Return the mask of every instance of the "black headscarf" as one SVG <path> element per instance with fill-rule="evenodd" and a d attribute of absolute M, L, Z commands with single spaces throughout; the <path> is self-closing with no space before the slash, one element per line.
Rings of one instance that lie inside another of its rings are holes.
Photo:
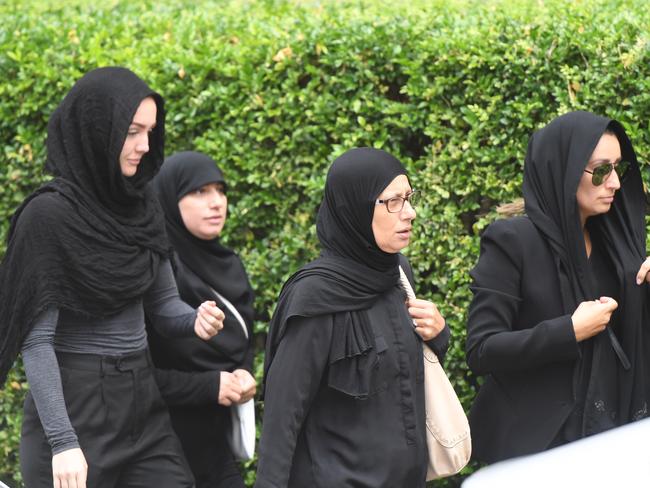
<path fill-rule="evenodd" d="M 372 223 L 376 199 L 397 176 L 406 174 L 404 167 L 396 158 L 381 150 L 369 148 L 356 148 L 345 153 L 334 161 L 328 172 L 323 199 L 318 213 L 317 231 L 321 247 L 321 256 L 295 273 L 284 285 L 269 327 L 265 363 L 265 374 L 269 368 L 278 345 L 284 334 L 289 318 L 297 316 L 305 317 L 346 312 L 336 316 L 335 330 L 340 331 L 333 340 L 332 353 L 335 359 L 360 353 L 367 349 L 371 335 L 364 310 L 370 308 L 379 296 L 397 285 L 399 277 L 399 254 L 385 253 L 377 246 L 372 229 Z"/>
<path fill-rule="evenodd" d="M 254 295 L 242 262 L 235 252 L 221 244 L 218 237 L 211 240 L 200 239 L 189 232 L 183 222 L 178 203 L 181 198 L 207 184 L 214 183 L 226 184 L 223 174 L 214 160 L 204 154 L 189 151 L 177 153 L 166 159 L 159 173 L 154 180 L 154 187 L 165 214 L 166 228 L 170 242 L 175 252 L 174 271 L 181 298 L 192 306 L 197 306 L 205 300 L 215 300 L 214 290 L 231 302 L 245 321 L 250 337 L 252 337 L 254 314 Z M 171 347 L 178 349 L 173 353 L 182 355 L 186 361 L 194 360 L 193 366 L 208 370 L 223 366 L 223 359 L 215 357 L 212 348 L 231 359 L 234 365 L 241 365 L 248 349 L 249 341 L 244 340 L 243 332 L 240 325 L 234 320 L 227 320 L 222 331 L 210 341 L 192 340 L 181 343 L 177 340 Z M 230 312 L 216 301 L 230 319 Z M 190 348 L 184 352 L 178 348 Z"/>
<path fill-rule="evenodd" d="M 0 382 L 4 379 L 36 317 L 49 307 L 62 308 L 90 316 L 103 317 L 120 311 L 141 298 L 153 281 L 160 259 L 169 255 L 162 212 L 152 192 L 146 185 L 162 164 L 164 145 L 164 101 L 132 72 L 124 68 L 108 67 L 93 70 L 78 80 L 52 115 L 48 125 L 46 170 L 56 177 L 28 197 L 13 215 L 8 236 L 7 251 L 0 269 Z M 157 106 L 157 124 L 149 138 L 149 151 L 141 160 L 136 175 L 128 178 L 122 175 L 119 160 L 129 127 L 140 104 L 147 97 L 153 97 Z"/>
<path fill-rule="evenodd" d="M 576 193 L 585 168 L 597 144 L 606 130 L 615 132 L 621 147 L 622 158 L 632 164 L 608 213 L 588 219 L 588 229 L 598 235 L 608 259 L 615 270 L 620 292 L 618 309 L 619 337 L 615 337 L 611 328 L 580 345 L 583 353 L 577 363 L 574 384 L 574 395 L 582 388 L 586 390 L 583 435 L 603 430 L 613 424 L 621 425 L 647 415 L 650 380 L 647 357 L 648 345 L 648 308 L 647 285 L 637 286 L 634 278 L 645 256 L 644 192 L 637 158 L 623 127 L 616 121 L 586 112 L 572 112 L 557 118 L 530 138 L 525 164 L 523 192 L 527 214 L 547 240 L 555 256 L 565 312 L 572 315 L 580 302 L 599 298 L 589 270 Z M 595 394 L 606 398 L 612 405 L 609 419 L 602 418 L 591 400 Z M 590 370 L 590 385 L 576 384 Z"/>

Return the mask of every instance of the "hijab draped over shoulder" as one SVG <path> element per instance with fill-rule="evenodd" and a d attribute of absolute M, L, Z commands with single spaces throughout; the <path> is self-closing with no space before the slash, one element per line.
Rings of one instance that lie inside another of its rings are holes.
<path fill-rule="evenodd" d="M 265 375 L 269 369 L 278 346 L 292 317 L 307 317 L 335 313 L 333 342 L 330 352 L 330 375 L 337 374 L 336 362 L 345 357 L 360 356 L 372 346 L 373 337 L 364 310 L 370 308 L 379 296 L 397 285 L 399 277 L 399 254 L 385 253 L 377 246 L 372 229 L 372 223 L 376 199 L 396 176 L 406 174 L 404 167 L 396 158 L 381 150 L 369 148 L 356 148 L 345 153 L 334 161 L 329 170 L 326 181 L 324 195 L 317 218 L 317 232 L 321 247 L 321 256 L 303 267 L 284 284 L 269 329 L 265 362 Z"/>
<path fill-rule="evenodd" d="M 78 80 L 51 116 L 48 125 L 46 170 L 55 177 L 28 197 L 12 216 L 8 237 L 6 254 L 0 268 L 0 381 L 4 382 L 6 375 L 35 319 L 43 311 L 51 307 L 62 308 L 91 317 L 104 317 L 118 312 L 140 299 L 153 281 L 161 259 L 169 255 L 169 246 L 165 237 L 163 214 L 148 183 L 162 165 L 164 146 L 164 110 L 162 98 L 133 73 L 125 68 L 107 67 L 93 70 Z M 156 125 L 149 137 L 149 150 L 142 158 L 136 174 L 130 178 L 122 175 L 119 159 L 131 122 L 141 102 L 145 97 L 153 97 L 157 107 Z"/>
<path fill-rule="evenodd" d="M 636 286 L 635 276 L 645 257 L 645 200 L 639 165 L 631 143 L 622 126 L 616 121 L 579 110 L 559 117 L 531 137 L 525 163 L 523 190 L 526 213 L 550 245 L 556 260 L 565 313 L 572 314 L 580 302 L 598 298 L 595 284 L 590 274 L 576 194 L 584 169 L 605 130 L 613 131 L 621 146 L 622 159 L 630 162 L 630 167 L 608 213 L 589 218 L 588 225 L 590 232 L 598 235 L 608 259 L 617 273 L 615 278 L 621 292 L 617 311 L 619 327 L 617 338 L 611 328 L 580 345 L 582 353 L 575 370 L 574 395 L 583 387 L 586 400 L 582 436 L 647 416 L 650 376 L 649 336 L 648 285 Z M 597 398 L 603 398 L 612 405 L 609 419 L 604 419 L 597 404 Z M 578 378 L 584 378 L 585 367 L 591 371 L 589 385 L 577 385 Z"/>
<path fill-rule="evenodd" d="M 223 245 L 218 237 L 210 240 L 200 239 L 189 232 L 183 222 L 178 203 L 181 198 L 207 184 L 218 183 L 226 187 L 224 176 L 214 160 L 201 153 L 189 151 L 177 153 L 166 159 L 160 171 L 154 180 L 154 188 L 164 211 L 167 233 L 171 244 L 175 252 L 174 272 L 181 297 L 193 307 L 208 299 L 215 299 L 213 289 L 233 304 L 246 323 L 250 336 L 252 332 L 254 316 L 254 294 L 241 260 L 233 250 Z M 201 354 L 197 351 L 215 346 L 237 363 L 241 363 L 247 350 L 241 340 L 241 328 L 236 325 L 232 327 L 225 327 L 213 341 L 188 341 L 183 345 L 175 344 L 174 348 L 185 347 L 191 348 L 185 354 L 188 358 L 192 358 L 206 368 L 215 360 L 211 354 Z"/>

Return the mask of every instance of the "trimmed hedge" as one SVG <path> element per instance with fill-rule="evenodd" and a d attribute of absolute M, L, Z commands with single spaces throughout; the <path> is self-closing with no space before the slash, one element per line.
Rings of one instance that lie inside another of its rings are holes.
<path fill-rule="evenodd" d="M 24 197 L 48 177 L 42 173 L 47 118 L 77 78 L 98 65 L 124 65 L 134 70 L 166 98 L 168 118 L 167 153 L 189 149 L 204 150 L 223 165 L 231 190 L 226 242 L 240 251 L 258 295 L 257 306 L 261 316 L 256 324 L 257 374 L 260 378 L 266 325 L 282 282 L 299 266 L 316 256 L 315 216 L 329 163 L 347 148 L 366 145 L 387 149 L 406 163 L 413 185 L 426 196 L 418 212 L 415 240 L 407 251 L 417 275 L 419 295 L 435 300 L 454 331 L 446 368 L 465 406 L 469 407 L 478 381 L 468 372 L 464 357 L 465 315 L 470 297 L 468 272 L 478 257 L 479 232 L 494 218 L 493 207 L 520 196 L 523 159 L 529 134 L 555 116 L 572 109 L 586 109 L 616 118 L 624 124 L 640 156 L 647 154 L 650 142 L 650 34 L 646 1 L 453 2 L 416 2 L 376 0 L 304 2 L 281 1 L 243 2 L 199 1 L 183 6 L 172 0 L 146 0 L 138 2 L 110 1 L 100 6 L 80 1 L 55 7 L 39 2 L 0 5 L 3 24 L 0 30 L 0 120 L 0 238 L 4 244 L 9 217 Z M 21 368 L 17 366 L 0 393 L 0 479 L 20 486 L 17 457 L 22 399 L 27 388 Z M 245 465 L 247 484 L 253 485 L 255 460 Z M 458 486 L 460 476 L 433 485 Z"/>

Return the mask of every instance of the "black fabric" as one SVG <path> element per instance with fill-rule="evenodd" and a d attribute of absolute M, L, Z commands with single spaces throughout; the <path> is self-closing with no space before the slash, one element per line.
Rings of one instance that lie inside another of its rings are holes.
<path fill-rule="evenodd" d="M 159 173 L 154 180 L 154 187 L 164 212 L 167 232 L 177 257 L 184 265 L 175 269 L 175 275 L 180 293 L 184 300 L 194 306 L 215 296 L 211 289 L 215 290 L 233 304 L 244 320 L 251 335 L 254 316 L 253 302 L 254 294 L 242 263 L 236 253 L 223 245 L 218 237 L 212 240 L 205 240 L 194 236 L 186 228 L 181 217 L 178 203 L 180 199 L 189 193 L 209 183 L 220 183 L 227 186 L 222 172 L 211 158 L 201 153 L 188 151 L 177 153 L 166 159 Z M 192 274 L 182 273 L 185 266 Z M 219 335 L 223 341 L 222 333 L 227 333 L 225 328 Z"/>
<path fill-rule="evenodd" d="M 165 214 L 167 232 L 174 251 L 174 273 L 181 298 L 194 307 L 206 300 L 215 300 L 225 315 L 223 330 L 208 341 L 192 338 L 179 340 L 166 338 L 149 327 L 149 341 L 154 361 L 158 368 L 157 375 L 162 395 L 169 405 L 172 422 L 196 480 L 197 487 L 244 487 L 243 480 L 226 439 L 226 433 L 230 427 L 230 408 L 218 405 L 219 377 L 221 371 L 232 371 L 242 368 L 252 372 L 253 350 L 252 344 L 254 312 L 253 304 L 254 294 L 241 260 L 232 250 L 222 245 L 219 239 L 203 240 L 192 235 L 184 225 L 178 204 L 179 200 L 189 193 L 211 183 L 226 184 L 224 175 L 213 160 L 204 154 L 193 152 L 180 152 L 166 159 L 153 184 Z M 183 402 L 179 397 L 188 384 L 197 384 L 199 390 L 211 393 L 211 397 L 188 403 L 189 396 Z M 248 339 L 239 322 L 214 294 L 213 289 L 225 297 L 240 313 L 248 330 Z"/>
<path fill-rule="evenodd" d="M 133 488 L 147 486 L 170 488 L 190 487 L 194 486 L 191 472 L 182 454 L 178 439 L 172 430 L 167 410 L 155 383 L 147 351 L 136 354 L 121 356 L 104 356 L 64 353 L 58 355 L 67 411 L 79 438 L 79 442 L 88 466 L 87 486 L 99 488 Z M 44 433 L 32 395 L 28 393 L 25 401 L 20 450 L 21 469 L 26 488 L 52 488 L 52 453 Z"/>
<path fill-rule="evenodd" d="M 497 220 L 488 226 L 481 238 L 480 258 L 471 272 L 473 299 L 468 310 L 466 347 L 468 365 L 475 375 L 486 375 L 468 415 L 472 434 L 472 456 L 481 461 L 491 462 L 541 451 L 547 448 L 571 411 L 573 404 L 572 372 L 579 354 L 570 314 L 565 313 L 557 273 L 553 272 L 555 259 L 551 248 L 527 216 Z"/>
<path fill-rule="evenodd" d="M 407 173 L 398 159 L 381 150 L 369 148 L 357 148 L 348 151 L 334 161 L 328 172 L 323 199 L 318 213 L 317 232 L 321 247 L 321 256 L 295 273 L 284 285 L 269 327 L 265 363 L 265 375 L 269 369 L 276 349 L 285 332 L 289 318 L 296 316 L 306 317 L 341 312 L 347 313 L 337 315 L 342 334 L 336 334 L 334 348 L 344 354 L 361 355 L 370 345 L 360 338 L 371 337 L 367 318 L 363 311 L 371 306 L 378 297 L 396 285 L 399 278 L 399 255 L 383 252 L 376 244 L 372 229 L 375 201 L 385 188 L 398 176 Z"/>
<path fill-rule="evenodd" d="M 324 315 L 316 317 L 292 317 L 267 378 L 267 388 L 255 488 L 356 487 L 424 488 L 426 473 L 425 404 L 424 399 L 422 343 L 412 326 L 401 289 L 396 286 L 380 296 L 366 312 L 370 328 L 366 341 L 377 345 L 362 355 L 341 358 L 339 372 L 347 370 L 347 375 L 331 375 L 333 365 L 329 344 L 334 345 L 338 333 L 336 315 Z"/>
<path fill-rule="evenodd" d="M 555 266 L 559 277 L 565 312 L 572 313 L 582 301 L 598 298 L 597 291 L 588 271 L 587 259 L 576 196 L 578 185 L 591 155 L 604 132 L 609 129 L 615 132 L 621 147 L 622 159 L 632 163 L 609 212 L 589 219 L 589 228 L 601 234 L 607 256 L 614 263 L 620 292 L 618 315 L 623 325 L 622 351 L 611 327 L 607 329 L 610 345 L 598 337 L 591 341 L 583 341 L 580 348 L 594 348 L 591 367 L 585 365 L 582 356 L 576 367 L 576 383 L 582 369 L 589 368 L 594 381 L 588 388 L 584 417 L 583 436 L 604 430 L 612 423 L 603 419 L 600 426 L 598 418 L 604 419 L 597 410 L 602 400 L 608 402 L 611 415 L 615 415 L 618 426 L 646 416 L 650 385 L 648 366 L 643 347 L 647 342 L 645 327 L 648 318 L 647 301 L 647 285 L 638 288 L 634 277 L 645 257 L 644 195 L 638 162 L 630 141 L 621 125 L 615 121 L 586 112 L 578 111 L 561 116 L 534 134 L 529 143 L 524 172 L 523 192 L 527 214 L 549 243 L 556 258 Z M 619 348 L 620 368 L 614 369 L 607 366 L 612 363 L 607 358 L 615 354 Z M 627 371 L 628 361 L 632 369 Z"/>
<path fill-rule="evenodd" d="M 7 251 L 0 269 L 0 378 L 2 382 L 35 318 L 44 310 L 52 306 L 91 316 L 104 317 L 120 311 L 142 297 L 153 281 L 161 259 L 169 255 L 162 213 L 153 193 L 146 185 L 162 163 L 164 139 L 164 110 L 162 98 L 128 69 L 111 67 L 93 70 L 77 81 L 51 117 L 48 128 L 46 169 L 56 177 L 28 197 L 14 214 L 8 234 Z M 157 106 L 157 124 L 149 139 L 149 151 L 142 159 L 135 176 L 128 178 L 121 174 L 119 158 L 131 121 L 142 100 L 152 96 Z"/>

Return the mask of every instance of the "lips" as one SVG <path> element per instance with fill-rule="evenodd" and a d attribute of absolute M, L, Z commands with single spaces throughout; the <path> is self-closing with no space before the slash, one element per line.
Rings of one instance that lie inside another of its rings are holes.
<path fill-rule="evenodd" d="M 205 220 L 211 223 L 216 224 L 220 223 L 223 219 L 223 217 L 221 216 L 211 216 L 213 217 L 209 217 L 205 218 Z"/>
<path fill-rule="evenodd" d="M 410 238 L 411 230 L 411 228 L 409 228 L 397 232 L 398 235 L 402 238 L 406 239 Z"/>

